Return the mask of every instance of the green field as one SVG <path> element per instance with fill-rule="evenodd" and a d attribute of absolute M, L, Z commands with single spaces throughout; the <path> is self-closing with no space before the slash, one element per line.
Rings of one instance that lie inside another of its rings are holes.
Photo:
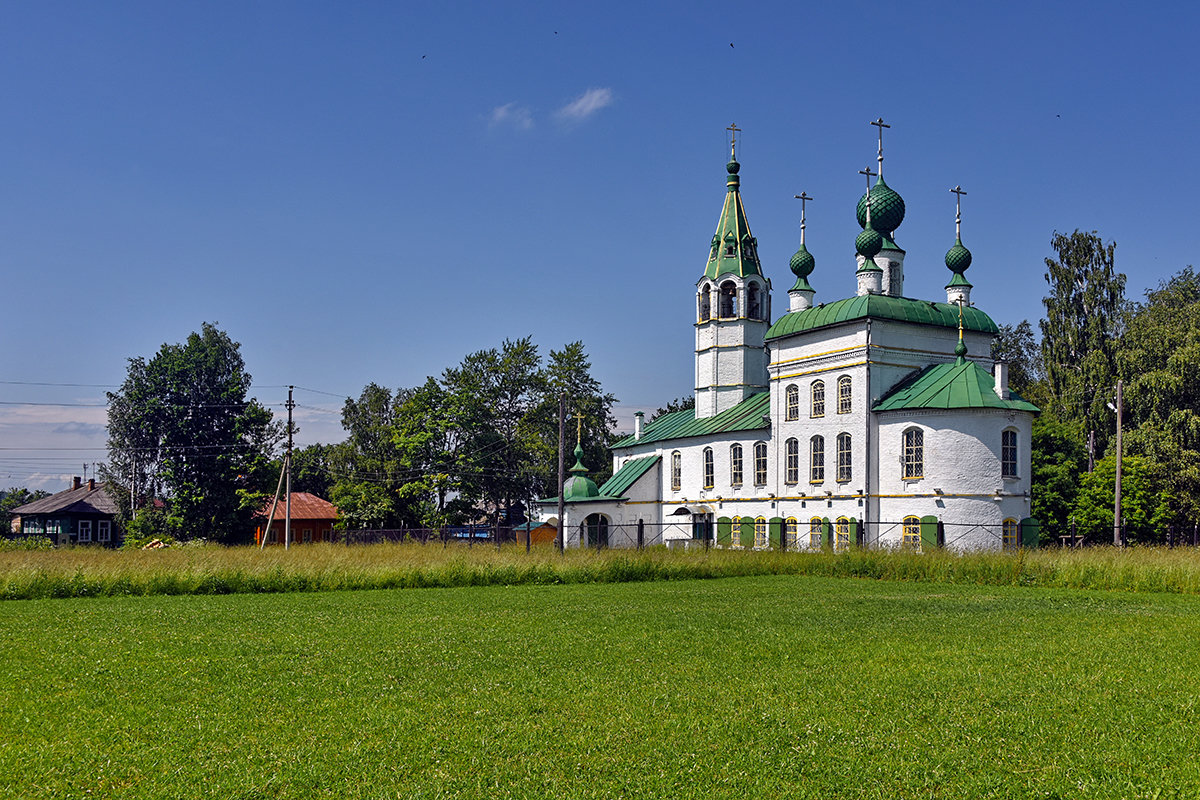
<path fill-rule="evenodd" d="M 1199 792 L 1200 599 L 1195 596 L 910 583 L 794 576 L 685 581 L 378 591 L 15 601 L 0 604 L 0 794 L 7 797 L 309 798 L 478 797 L 880 797 L 1195 797 Z"/>

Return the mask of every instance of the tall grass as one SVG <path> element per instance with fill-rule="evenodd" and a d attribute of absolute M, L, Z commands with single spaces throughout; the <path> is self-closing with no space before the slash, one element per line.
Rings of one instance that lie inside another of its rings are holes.
<path fill-rule="evenodd" d="M 1200 593 L 1200 550 L 1148 548 L 1026 551 L 1015 553 L 922 553 L 883 550 L 783 553 L 716 550 L 681 552 L 657 548 L 642 551 L 570 551 L 560 556 L 552 547 L 536 548 L 528 555 L 520 547 L 463 549 L 411 544 L 381 544 L 368 546 L 306 545 L 288 550 L 209 546 L 131 552 L 81 548 L 61 550 L 0 552 L 0 599 L 22 599 L 137 595 L 219 594 L 498 585 L 656 581 L 785 574 L 982 585 L 1019 585 L 1142 592 Z"/>

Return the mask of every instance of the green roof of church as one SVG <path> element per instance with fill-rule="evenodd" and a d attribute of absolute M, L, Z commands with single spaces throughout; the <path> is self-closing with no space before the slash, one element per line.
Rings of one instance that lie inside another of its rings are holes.
<path fill-rule="evenodd" d="M 959 308 L 956 304 L 934 302 L 876 294 L 853 297 L 799 311 L 790 312 L 781 317 L 771 326 L 766 335 L 767 340 L 866 318 L 883 319 L 957 329 Z M 965 307 L 963 311 L 963 327 L 967 330 L 992 334 L 998 333 L 998 327 L 987 314 L 973 307 Z"/>
<path fill-rule="evenodd" d="M 713 416 L 697 419 L 693 408 L 664 415 L 646 425 L 641 438 L 635 440 L 631 434 L 611 445 L 610 450 L 668 440 L 702 436 L 735 431 L 769 429 L 769 406 L 770 396 L 767 391 L 753 395 L 735 406 Z"/>
<path fill-rule="evenodd" d="M 716 231 L 710 243 L 710 256 L 704 272 L 705 278 L 714 279 L 729 274 L 745 277 L 751 275 L 762 275 L 757 250 L 757 243 L 750 230 L 740 195 L 738 173 L 741 165 L 735 160 L 731 160 L 727 165 L 727 193 Z"/>
<path fill-rule="evenodd" d="M 649 456 L 633 459 L 624 464 L 600 489 L 600 495 L 616 497 L 622 496 L 634 483 L 661 460 L 661 456 L 656 454 Z"/>
<path fill-rule="evenodd" d="M 995 393 L 993 375 L 974 362 L 961 356 L 954 362 L 930 366 L 914 374 L 890 391 L 874 405 L 873 410 L 878 411 L 925 409 L 977 409 L 988 408 L 1039 413 L 1038 408 L 1013 392 L 1007 400 Z"/>

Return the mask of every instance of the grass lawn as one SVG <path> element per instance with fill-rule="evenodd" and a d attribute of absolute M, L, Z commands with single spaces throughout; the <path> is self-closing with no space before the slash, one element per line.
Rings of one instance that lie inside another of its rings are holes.
<path fill-rule="evenodd" d="M 1200 597 L 875 581 L 785 575 L 696 581 L 209 596 L 162 596 L 0 602 L 0 797 L 311 798 L 574 797 L 734 798 L 1193 797 L 1200 793 Z"/>

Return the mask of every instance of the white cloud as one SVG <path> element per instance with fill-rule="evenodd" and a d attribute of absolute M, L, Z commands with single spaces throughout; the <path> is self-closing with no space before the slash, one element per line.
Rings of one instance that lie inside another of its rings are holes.
<path fill-rule="evenodd" d="M 530 130 L 534 125 L 532 114 L 527 107 L 519 106 L 514 102 L 495 107 L 489 115 L 489 127 L 509 127 L 519 130 Z"/>
<path fill-rule="evenodd" d="M 602 109 L 612 104 L 615 99 L 611 88 L 590 88 L 581 95 L 557 111 L 557 116 L 561 119 L 569 121 L 581 121 L 591 116 Z"/>

